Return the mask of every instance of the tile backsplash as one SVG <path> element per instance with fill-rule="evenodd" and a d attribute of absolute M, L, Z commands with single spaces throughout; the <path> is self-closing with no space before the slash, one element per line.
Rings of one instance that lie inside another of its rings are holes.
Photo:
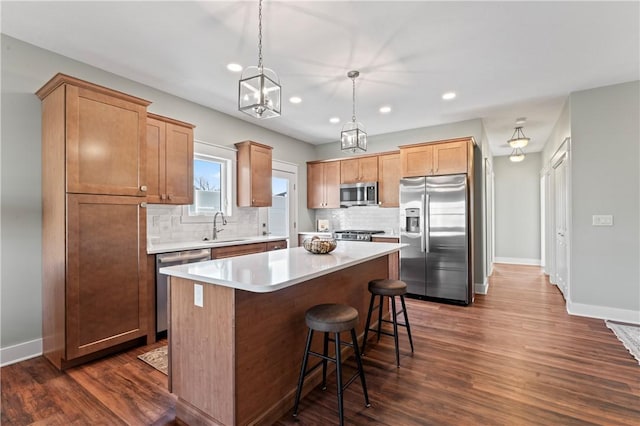
<path fill-rule="evenodd" d="M 149 205 L 147 207 L 147 238 L 150 244 L 172 242 L 200 241 L 205 237 L 212 239 L 212 220 L 204 223 L 193 223 L 183 219 L 183 207 L 170 205 Z M 220 218 L 218 218 L 218 228 L 224 229 L 219 235 L 219 239 L 225 239 L 239 237 L 249 237 L 261 235 L 260 213 L 258 208 L 234 208 L 232 217 L 227 217 L 227 225 L 222 226 Z"/>
<path fill-rule="evenodd" d="M 398 235 L 399 230 L 399 208 L 382 208 L 375 206 L 355 206 L 355 207 L 332 209 L 316 209 L 315 214 L 316 224 L 319 219 L 329 220 L 329 231 L 352 229 L 379 230 Z"/>

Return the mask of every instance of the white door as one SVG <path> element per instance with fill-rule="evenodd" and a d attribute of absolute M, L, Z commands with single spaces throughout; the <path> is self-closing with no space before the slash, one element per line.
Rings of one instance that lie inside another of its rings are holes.
<path fill-rule="evenodd" d="M 297 246 L 297 213 L 296 209 L 297 197 L 297 170 L 293 170 L 278 163 L 278 166 L 274 160 L 274 167 L 272 171 L 272 206 L 268 208 L 267 215 L 268 233 L 274 236 L 282 236 L 288 239 L 289 247 Z"/>
<path fill-rule="evenodd" d="M 553 161 L 554 200 L 554 218 L 555 236 L 554 255 L 555 259 L 554 272 L 555 277 L 554 282 L 562 292 L 566 300 L 568 300 L 569 280 L 569 213 L 569 160 L 568 139 L 561 147 L 558 152 Z"/>

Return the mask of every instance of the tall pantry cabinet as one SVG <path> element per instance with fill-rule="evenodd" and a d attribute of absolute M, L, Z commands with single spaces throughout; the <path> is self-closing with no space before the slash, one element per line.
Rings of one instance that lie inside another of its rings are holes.
<path fill-rule="evenodd" d="M 42 101 L 42 165 L 43 239 L 43 353 L 58 369 L 64 369 L 137 339 L 144 339 L 150 326 L 147 322 L 146 253 L 146 166 L 145 162 L 147 101 L 58 73 L 36 93 Z"/>

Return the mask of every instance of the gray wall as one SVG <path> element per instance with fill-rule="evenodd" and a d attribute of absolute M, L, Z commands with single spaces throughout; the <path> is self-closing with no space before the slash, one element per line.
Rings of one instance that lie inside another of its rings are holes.
<path fill-rule="evenodd" d="M 538 153 L 526 153 L 526 159 L 519 163 L 511 162 L 507 156 L 493 157 L 493 168 L 495 176 L 495 250 L 496 262 L 502 258 L 521 259 L 526 263 L 540 260 L 540 174 L 542 154 Z"/>
<path fill-rule="evenodd" d="M 571 215 L 570 304 L 580 304 L 636 311 L 636 321 L 640 322 L 640 96 L 640 81 L 571 93 L 571 131 L 572 151 L 571 174 Z M 614 227 L 595 227 L 591 224 L 593 214 L 610 214 L 614 216 Z"/>
<path fill-rule="evenodd" d="M 251 139 L 273 146 L 273 158 L 298 164 L 299 229 L 311 229 L 314 212 L 306 210 L 306 161 L 316 158 L 315 150 L 312 145 L 269 131 L 246 122 L 73 60 L 2 35 L 2 61 L 1 82 L 2 106 L 1 209 L 1 288 L 0 348 L 41 338 L 41 116 L 40 101 L 34 93 L 56 73 L 61 72 L 152 101 L 149 111 L 196 124 L 195 138 L 229 147 L 241 140 Z"/>

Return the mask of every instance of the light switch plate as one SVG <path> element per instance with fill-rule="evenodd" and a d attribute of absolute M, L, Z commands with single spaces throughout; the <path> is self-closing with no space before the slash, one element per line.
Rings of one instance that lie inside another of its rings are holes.
<path fill-rule="evenodd" d="M 592 226 L 613 226 L 613 216 L 611 215 L 593 215 L 592 218 Z"/>
<path fill-rule="evenodd" d="M 194 283 L 194 305 L 199 307 L 203 307 L 203 285 Z"/>

